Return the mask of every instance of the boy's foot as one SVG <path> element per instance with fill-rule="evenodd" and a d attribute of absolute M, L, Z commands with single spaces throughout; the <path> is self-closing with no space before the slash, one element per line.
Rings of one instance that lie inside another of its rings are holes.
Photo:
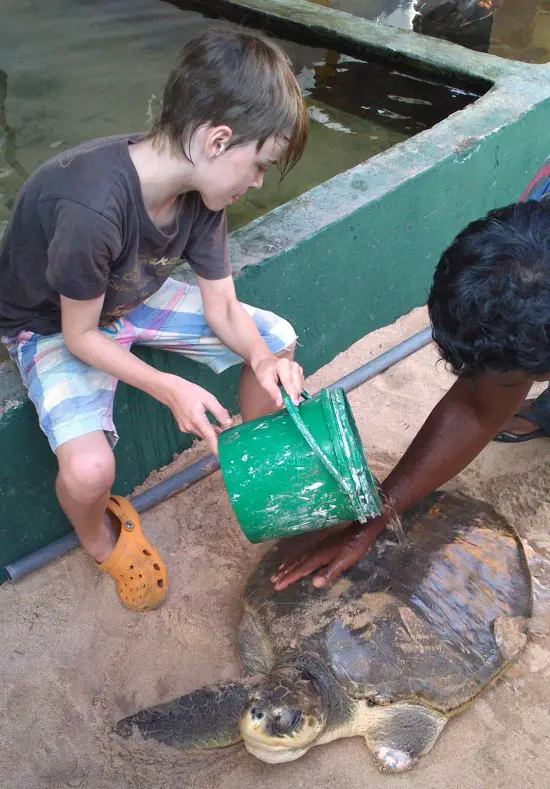
<path fill-rule="evenodd" d="M 108 515 L 118 524 L 119 535 L 115 546 L 109 557 L 99 566 L 113 577 L 116 582 L 117 592 L 122 603 L 131 610 L 138 611 L 150 610 L 158 606 L 165 597 L 167 589 L 167 575 L 164 563 L 157 552 L 144 537 L 141 527 L 139 516 L 129 501 L 123 497 L 111 496 L 107 506 Z"/>
<path fill-rule="evenodd" d="M 542 437 L 547 437 L 548 433 L 540 426 L 537 420 L 536 415 L 532 413 L 532 408 L 533 400 L 526 400 L 521 411 L 516 413 L 511 419 L 505 429 L 500 432 L 495 436 L 494 441 L 505 443 L 519 443 Z"/>
<path fill-rule="evenodd" d="M 109 557 L 116 546 L 120 535 L 121 528 L 119 519 L 109 510 L 106 510 L 103 517 L 104 533 L 101 548 L 94 552 L 94 557 L 100 565 Z"/>

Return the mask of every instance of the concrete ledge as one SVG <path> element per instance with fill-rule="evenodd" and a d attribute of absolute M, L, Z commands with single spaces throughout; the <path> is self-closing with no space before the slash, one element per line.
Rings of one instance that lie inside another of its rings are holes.
<path fill-rule="evenodd" d="M 232 234 L 230 241 L 238 294 L 241 300 L 276 311 L 295 324 L 301 346 L 297 355 L 308 375 L 364 335 L 424 303 L 434 267 L 442 250 L 466 223 L 493 208 L 517 199 L 531 175 L 547 156 L 550 121 L 550 67 L 522 64 L 468 51 L 453 44 L 386 27 L 301 0 L 249 0 L 231 3 L 215 1 L 221 12 L 250 17 L 254 13 L 303 35 L 336 38 L 341 51 L 356 55 L 389 57 L 439 75 L 457 73 L 473 81 L 488 81 L 494 86 L 476 103 L 413 138 L 336 177 Z M 53 489 L 55 461 L 37 425 L 35 414 L 9 364 L 2 364 L 0 376 L 0 566 L 18 558 L 67 532 L 69 527 L 57 505 Z M 115 401 L 115 416 L 121 437 L 117 449 L 117 492 L 127 493 L 152 470 L 164 464 L 191 442 L 178 430 L 168 410 L 144 394 L 120 384 Z M 172 354 L 140 350 L 136 353 L 156 367 L 191 379 L 211 390 L 228 407 L 235 410 L 237 370 L 219 377 Z"/>

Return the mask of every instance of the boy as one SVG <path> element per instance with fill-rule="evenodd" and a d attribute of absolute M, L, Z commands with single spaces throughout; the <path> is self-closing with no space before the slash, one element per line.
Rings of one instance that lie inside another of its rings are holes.
<path fill-rule="evenodd" d="M 162 110 L 151 133 L 96 140 L 58 155 L 40 167 L 20 191 L 0 251 L 0 333 L 38 411 L 39 420 L 59 463 L 55 491 L 85 550 L 114 578 L 122 604 L 134 610 L 154 609 L 166 595 L 167 576 L 161 558 L 142 535 L 138 516 L 126 499 L 109 496 L 116 469 L 112 449 L 117 437 L 111 413 L 117 380 L 139 388 L 169 407 L 181 430 L 202 436 L 216 452 L 216 430 L 205 415 L 208 410 L 223 427 L 230 424 L 228 413 L 210 393 L 184 379 L 158 371 L 128 352 L 133 343 L 171 350 L 210 365 L 218 373 L 243 360 L 239 394 L 243 419 L 249 420 L 281 407 L 280 383 L 297 403 L 303 380 L 302 369 L 292 360 L 296 336 L 290 324 L 273 314 L 237 302 L 228 258 L 225 208 L 252 188 L 261 188 L 266 168 L 278 164 L 283 175 L 299 160 L 307 139 L 308 123 L 301 95 L 287 56 L 270 40 L 243 30 L 212 30 L 187 44 L 166 85 Z M 198 277 L 198 287 L 187 286 L 168 277 L 184 256 Z"/>
<path fill-rule="evenodd" d="M 530 200 L 490 212 L 486 218 L 473 222 L 460 233 L 443 255 L 436 270 L 428 304 L 434 338 L 443 358 L 459 377 L 432 412 L 407 451 L 382 486 L 386 504 L 382 515 L 366 525 L 352 524 L 342 535 L 328 536 L 308 553 L 288 561 L 272 579 L 279 590 L 321 568 L 312 581 L 316 587 L 324 587 L 360 559 L 392 518 L 401 514 L 463 470 L 510 420 L 534 383 L 550 380 L 550 202 Z"/>

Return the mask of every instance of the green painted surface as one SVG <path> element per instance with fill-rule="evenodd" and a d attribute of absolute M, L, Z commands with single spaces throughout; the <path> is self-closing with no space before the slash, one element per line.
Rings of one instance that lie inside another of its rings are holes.
<path fill-rule="evenodd" d="M 231 249 L 240 300 L 276 311 L 296 325 L 300 344 L 298 358 L 310 374 L 359 338 L 425 302 L 432 272 L 442 250 L 465 224 L 491 208 L 517 199 L 531 175 L 548 155 L 548 129 L 550 125 L 550 68 L 507 62 L 410 33 L 376 26 L 300 0 L 250 0 L 238 6 L 267 6 L 291 18 L 294 12 L 323 35 L 332 28 L 368 47 L 377 35 L 376 49 L 384 48 L 400 61 L 410 58 L 440 72 L 457 70 L 478 79 L 495 79 L 495 87 L 481 100 L 425 132 L 336 177 L 231 235 Z M 56 462 L 38 428 L 32 406 L 18 392 L 13 373 L 0 373 L 0 565 L 17 559 L 70 529 L 56 503 L 53 488 Z M 179 432 L 168 410 L 144 394 L 120 384 L 115 403 L 115 416 L 121 438 L 116 450 L 118 472 L 115 492 L 126 494 L 152 470 L 168 462 L 190 443 L 188 437 Z M 140 350 L 140 355 L 157 367 L 188 377 L 209 389 L 232 410 L 236 407 L 236 370 L 218 377 L 172 354 Z"/>

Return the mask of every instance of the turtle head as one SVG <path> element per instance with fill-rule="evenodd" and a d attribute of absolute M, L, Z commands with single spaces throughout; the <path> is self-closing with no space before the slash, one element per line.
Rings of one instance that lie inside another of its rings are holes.
<path fill-rule="evenodd" d="M 248 751 L 253 755 L 265 762 L 274 763 L 292 761 L 302 756 L 315 742 L 325 729 L 327 723 L 328 709 L 322 693 L 307 673 L 291 666 L 270 674 L 250 695 L 240 721 L 240 731 Z"/>

